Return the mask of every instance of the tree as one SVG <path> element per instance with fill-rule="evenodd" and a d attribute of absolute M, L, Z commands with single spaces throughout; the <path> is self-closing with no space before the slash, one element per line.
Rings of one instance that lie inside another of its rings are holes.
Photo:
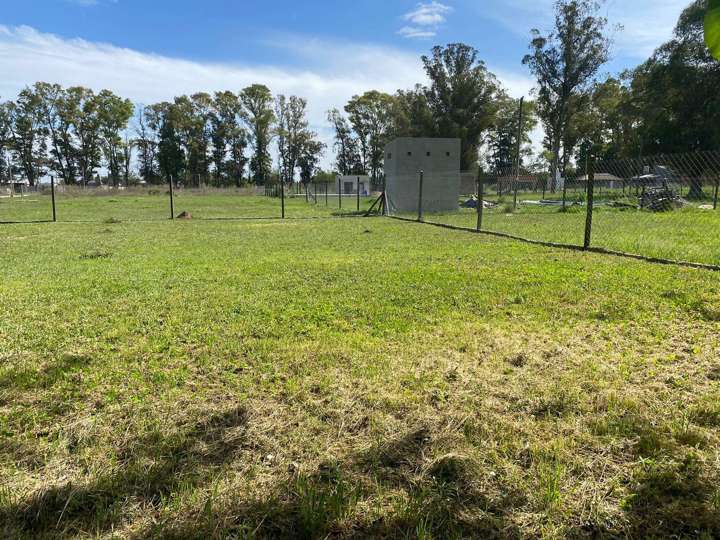
<path fill-rule="evenodd" d="M 10 133 L 13 151 L 19 164 L 23 175 L 31 186 L 36 185 L 37 181 L 42 174 L 47 152 L 46 135 L 42 122 L 42 113 L 40 99 L 32 90 L 25 88 L 19 95 L 16 101 L 9 103 L 7 112 L 9 119 Z"/>
<path fill-rule="evenodd" d="M 478 160 L 478 151 L 483 135 L 493 126 L 497 105 L 498 83 L 494 75 L 487 70 L 484 63 L 478 59 L 478 50 L 464 44 L 456 43 L 445 47 L 437 46 L 433 48 L 431 56 L 423 56 L 422 59 L 430 84 L 425 93 L 436 127 L 436 136 L 457 138 L 461 139 L 461 169 L 470 170 Z"/>
<path fill-rule="evenodd" d="M 247 145 L 247 136 L 245 131 L 240 125 L 242 110 L 238 96 L 231 92 L 215 92 L 213 101 L 212 112 L 210 119 L 210 137 L 212 145 L 212 160 L 214 167 L 214 173 L 216 185 L 225 185 L 233 183 L 238 187 L 242 184 L 244 169 L 247 160 L 243 154 Z"/>
<path fill-rule="evenodd" d="M 121 136 L 121 132 L 127 128 L 127 124 L 133 113 L 134 106 L 130 100 L 120 98 L 108 90 L 103 90 L 96 96 L 99 119 L 99 129 L 102 148 L 112 184 L 116 187 L 124 180 L 127 187 L 129 174 L 126 160 L 130 152 L 129 143 Z"/>
<path fill-rule="evenodd" d="M 167 181 L 178 182 L 181 177 L 185 174 L 186 163 L 185 154 L 181 143 L 181 139 L 176 130 L 173 115 L 173 105 L 167 102 L 163 102 L 152 106 L 153 112 L 151 116 L 158 132 L 157 158 L 160 172 L 164 175 Z"/>
<path fill-rule="evenodd" d="M 301 138 L 297 164 L 300 171 L 300 178 L 303 183 L 308 184 L 319 170 L 319 163 L 325 148 L 325 144 L 317 140 L 317 134 L 306 131 Z"/>
<path fill-rule="evenodd" d="M 720 63 L 713 58 L 705 45 L 703 37 L 703 20 L 708 4 L 703 0 L 696 0 L 683 11 L 674 32 L 673 39 L 659 47 L 650 58 L 633 72 L 631 86 L 632 98 L 638 114 L 638 134 L 642 153 L 670 153 L 718 149 L 720 141 Z M 687 198 L 701 198 L 703 194 L 700 181 L 694 180 Z M 692 178 L 697 179 L 704 171 L 692 167 L 685 172 Z"/>
<path fill-rule="evenodd" d="M 102 165 L 101 139 L 100 130 L 101 123 L 100 116 L 100 100 L 92 90 L 82 87 L 72 87 L 67 89 L 64 113 L 70 126 L 70 132 L 75 141 L 75 155 L 76 165 L 83 186 L 94 179 L 96 169 Z"/>
<path fill-rule="evenodd" d="M 11 158 L 13 145 L 12 130 L 11 103 L 6 102 L 0 104 L 0 182 L 7 181 L 12 181 L 13 177 L 13 163 Z"/>
<path fill-rule="evenodd" d="M 516 165 L 522 166 L 523 160 L 532 157 L 532 152 L 530 134 L 537 124 L 533 102 L 523 101 L 522 122 L 520 129 L 520 100 L 512 98 L 503 93 L 498 98 L 499 105 L 495 123 L 489 132 L 487 140 L 489 153 L 488 164 L 493 172 L 506 174 L 515 169 Z M 517 163 L 517 157 L 518 133 L 520 133 L 521 140 L 520 153 L 520 164 Z"/>
<path fill-rule="evenodd" d="M 289 99 L 282 95 L 278 95 L 275 108 L 276 124 L 275 132 L 277 141 L 280 164 L 280 173 L 281 181 L 288 182 L 294 181 L 295 170 L 305 143 L 309 136 L 306 114 L 307 100 L 291 95 Z"/>
<path fill-rule="evenodd" d="M 358 142 L 347 119 L 335 108 L 328 111 L 328 120 L 331 124 L 334 130 L 335 138 L 334 148 L 336 152 L 336 166 L 338 171 L 341 175 L 364 174 L 358 148 Z"/>
<path fill-rule="evenodd" d="M 273 113 L 272 106 L 273 99 L 270 91 L 265 85 L 255 84 L 242 90 L 239 97 L 243 108 L 243 118 L 250 131 L 254 154 L 250 161 L 250 167 L 253 181 L 257 184 L 263 184 L 270 178 L 272 165 L 269 149 L 271 140 L 271 129 L 275 118 Z"/>
<path fill-rule="evenodd" d="M 49 134 L 50 146 L 50 166 L 66 184 L 75 183 L 77 170 L 75 163 L 77 152 L 71 131 L 72 124 L 75 119 L 74 107 L 67 92 L 60 85 L 41 82 L 37 82 L 34 86 L 33 90 L 38 100 L 39 111 L 44 131 Z"/>
<path fill-rule="evenodd" d="M 435 119 L 429 105 L 427 95 L 427 90 L 419 84 L 412 89 L 405 91 L 399 90 L 394 97 L 394 132 L 397 137 L 431 137 L 435 136 L 437 129 Z"/>
<path fill-rule="evenodd" d="M 364 171 L 369 174 L 375 183 L 379 179 L 384 160 L 384 147 L 389 141 L 393 133 L 393 116 L 394 100 L 391 95 L 375 91 L 369 91 L 360 96 L 353 96 L 344 109 L 349 117 L 349 122 L 356 134 L 359 143 L 361 160 Z"/>
<path fill-rule="evenodd" d="M 555 179 L 561 163 L 566 162 L 570 153 L 568 148 L 563 149 L 567 155 L 563 158 L 560 154 L 568 127 L 577 111 L 571 104 L 578 103 L 578 96 L 586 92 L 600 68 L 608 59 L 610 42 L 604 35 L 607 20 L 597 15 L 601 3 L 594 0 L 558 0 L 555 6 L 555 19 L 554 30 L 545 37 L 535 28 L 530 47 L 531 52 L 522 59 L 537 79 L 538 113 L 545 127 L 549 148 L 552 153 L 551 177 Z"/>
<path fill-rule="evenodd" d="M 158 183 L 161 179 L 158 161 L 158 150 L 159 144 L 158 133 L 162 123 L 161 112 L 158 108 L 154 107 L 142 106 L 137 111 L 135 121 L 135 144 L 138 153 L 139 173 L 141 178 L 146 182 L 151 184 Z"/>

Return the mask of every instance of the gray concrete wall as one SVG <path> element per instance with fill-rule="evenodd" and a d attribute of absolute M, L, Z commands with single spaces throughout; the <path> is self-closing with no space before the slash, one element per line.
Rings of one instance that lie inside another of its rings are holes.
<path fill-rule="evenodd" d="M 393 212 L 417 212 L 419 200 L 419 171 L 423 170 L 423 212 L 441 212 L 458 210 L 458 202 L 460 190 L 460 158 L 461 146 L 460 139 L 428 138 L 398 138 L 387 145 L 385 149 L 385 158 L 386 192 L 389 204 L 389 209 Z"/>

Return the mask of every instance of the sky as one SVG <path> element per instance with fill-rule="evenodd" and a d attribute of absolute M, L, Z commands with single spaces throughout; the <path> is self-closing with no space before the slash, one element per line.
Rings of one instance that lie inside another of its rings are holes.
<path fill-rule="evenodd" d="M 332 134 L 325 119 L 328 108 L 341 108 L 351 96 L 372 89 L 391 92 L 425 82 L 420 56 L 436 45 L 462 41 L 477 48 L 489 69 L 497 75 L 512 96 L 529 95 L 534 81 L 521 61 L 527 50 L 531 29 L 550 30 L 553 0 L 352 0 L 265 0 L 8 0 L 0 11 L 0 99 L 13 99 L 22 88 L 40 80 L 113 91 L 143 105 L 201 91 L 238 90 L 252 83 L 265 83 L 274 93 L 293 94 L 307 98 L 310 123 L 325 142 L 331 143 Z M 613 42 L 611 61 L 602 70 L 609 75 L 635 66 L 648 57 L 657 46 L 670 38 L 679 14 L 691 0 L 608 0 L 601 11 L 609 20 Z M 333 157 L 329 150 L 323 164 L 329 165 Z"/>

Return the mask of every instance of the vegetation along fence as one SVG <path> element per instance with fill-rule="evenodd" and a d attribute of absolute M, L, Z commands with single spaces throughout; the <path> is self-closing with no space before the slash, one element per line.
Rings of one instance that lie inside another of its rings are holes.
<path fill-rule="evenodd" d="M 516 169 L 493 174 L 479 174 L 475 194 L 461 197 L 459 212 L 429 213 L 422 208 L 433 207 L 433 202 L 426 198 L 419 200 L 417 213 L 400 213 L 399 217 L 447 226 L 473 229 L 547 244 L 561 244 L 567 247 L 613 252 L 653 259 L 720 267 L 720 213 L 718 209 L 718 190 L 720 179 L 720 152 L 701 152 L 688 154 L 664 155 L 632 159 L 621 159 L 580 164 L 578 173 L 552 177 L 549 173 L 534 173 Z"/>

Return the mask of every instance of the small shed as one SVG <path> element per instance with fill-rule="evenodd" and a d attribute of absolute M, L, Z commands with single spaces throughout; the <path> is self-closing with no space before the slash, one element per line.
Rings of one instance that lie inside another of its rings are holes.
<path fill-rule="evenodd" d="M 404 137 L 396 139 L 385 147 L 384 165 L 386 180 L 386 193 L 388 208 L 391 212 L 417 212 L 419 203 L 419 173 L 423 170 L 423 212 L 438 212 L 457 211 L 459 207 L 459 200 L 461 176 L 460 172 L 461 140 L 454 138 L 416 138 Z"/>
<path fill-rule="evenodd" d="M 336 185 L 336 189 L 342 189 L 342 194 L 347 195 L 357 195 L 359 189 L 360 196 L 369 196 L 371 191 L 371 184 L 370 177 L 366 175 L 339 175 Z"/>

